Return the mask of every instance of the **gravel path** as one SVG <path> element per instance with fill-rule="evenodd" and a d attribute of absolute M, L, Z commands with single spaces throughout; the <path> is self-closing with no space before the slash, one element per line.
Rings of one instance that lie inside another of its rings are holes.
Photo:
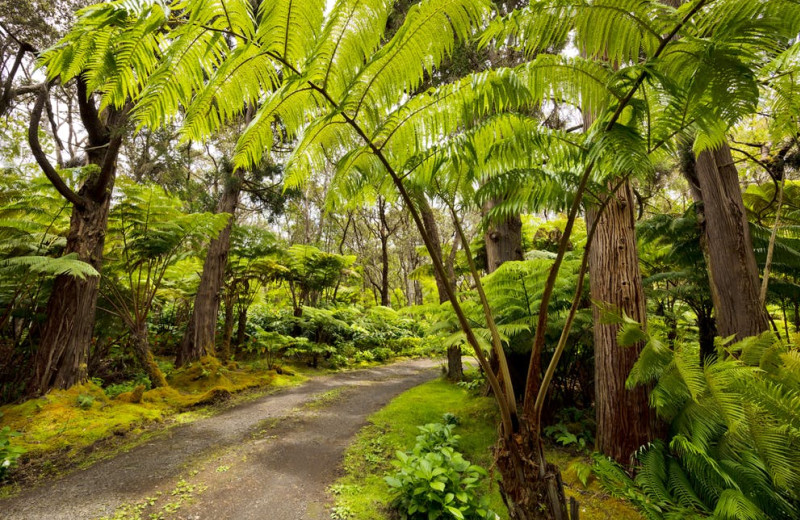
<path fill-rule="evenodd" d="M 95 519 L 118 514 L 118 518 L 209 520 L 329 520 L 327 487 L 337 476 L 344 449 L 366 421 L 367 416 L 383 407 L 397 394 L 436 377 L 437 363 L 429 360 L 412 360 L 381 367 L 314 378 L 301 386 L 230 408 L 212 417 L 172 429 L 165 435 L 127 452 L 0 502 L 0 518 L 11 520 L 66 520 Z"/>

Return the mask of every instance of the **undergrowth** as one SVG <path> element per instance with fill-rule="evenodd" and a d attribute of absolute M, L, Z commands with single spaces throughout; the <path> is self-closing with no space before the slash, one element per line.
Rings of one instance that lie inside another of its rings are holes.
<path fill-rule="evenodd" d="M 385 407 L 369 418 L 369 425 L 362 429 L 345 454 L 344 469 L 345 473 L 329 490 L 334 497 L 334 504 L 331 511 L 331 519 L 388 520 L 393 518 L 389 505 L 393 498 L 392 490 L 383 478 L 396 470 L 390 463 L 397 451 L 404 451 L 413 447 L 420 432 L 417 426 L 440 421 L 445 413 L 454 413 L 461 423 L 453 428 L 459 439 L 459 451 L 472 463 L 488 469 L 489 475 L 477 492 L 488 498 L 488 506 L 504 520 L 508 518 L 496 481 L 499 477 L 493 470 L 493 456 L 490 450 L 497 436 L 495 404 L 491 398 L 478 396 L 467 390 L 444 380 L 436 380 L 416 387 L 398 396 Z M 579 479 L 586 476 L 581 469 L 592 460 L 586 455 L 578 455 L 565 449 L 548 449 L 548 459 L 562 467 L 567 495 L 576 497 L 581 505 L 581 519 L 598 520 L 638 520 L 642 517 L 626 502 L 609 496 L 591 477 L 585 487 Z"/>

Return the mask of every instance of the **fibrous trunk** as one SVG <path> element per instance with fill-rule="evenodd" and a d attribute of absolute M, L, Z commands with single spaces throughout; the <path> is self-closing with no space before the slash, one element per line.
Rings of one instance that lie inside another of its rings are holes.
<path fill-rule="evenodd" d="M 504 263 L 508 261 L 516 261 L 523 260 L 522 239 L 522 223 L 519 215 L 513 215 L 497 222 L 492 222 L 485 235 L 485 243 L 487 272 L 492 273 Z M 496 203 L 489 203 L 484 208 L 484 213 L 488 212 Z"/>
<path fill-rule="evenodd" d="M 224 304 L 224 313 L 223 336 L 220 351 L 220 357 L 222 360 L 226 360 L 230 359 L 231 353 L 231 344 L 235 320 L 234 311 L 234 299 L 233 290 L 231 289 L 230 294 L 226 294 Z"/>
<path fill-rule="evenodd" d="M 496 466 L 501 474 L 500 491 L 512 520 L 568 520 L 567 504 L 560 472 L 557 466 L 546 461 L 540 437 L 525 420 L 521 420 L 518 432 L 510 436 L 501 436 L 495 449 Z M 574 520 L 578 520 L 576 514 Z"/>
<path fill-rule="evenodd" d="M 742 197 L 738 174 L 727 142 L 718 149 L 703 151 L 696 158 L 695 170 L 696 177 L 689 182 L 696 182 L 695 191 L 702 205 L 701 226 L 707 253 L 708 268 L 718 334 L 724 337 L 735 335 L 737 339 L 755 335 L 768 330 L 769 324 L 765 309 L 759 300 L 759 275 Z"/>
<path fill-rule="evenodd" d="M 632 455 L 639 447 L 654 439 L 657 429 L 657 422 L 654 410 L 649 406 L 646 386 L 639 386 L 634 389 L 627 389 L 625 383 L 643 345 L 619 346 L 617 339 L 619 325 L 602 323 L 602 309 L 595 304 L 593 311 L 594 322 L 595 378 L 595 401 L 597 426 L 596 449 L 623 464 L 630 464 Z M 630 184 L 625 180 L 609 197 L 605 209 L 599 217 L 589 256 L 590 290 L 592 300 L 624 314 L 646 327 L 646 307 L 639 266 L 634 227 L 633 196 Z M 588 228 L 598 217 L 598 208 L 592 207 L 586 210 Z"/>
<path fill-rule="evenodd" d="M 39 346 L 34 359 L 34 373 L 29 386 L 29 393 L 35 396 L 54 388 L 65 388 L 86 381 L 89 347 L 92 340 L 99 283 L 99 277 L 80 278 L 64 274 L 58 276 L 55 280 L 47 307 L 47 317 L 43 325 Z M 79 259 L 88 263 L 100 273 L 102 265 L 103 250 L 113 181 L 103 197 L 98 202 L 87 200 L 83 207 L 73 206 L 65 254 L 76 253 Z"/>
<path fill-rule="evenodd" d="M 179 348 L 176 360 L 176 366 L 182 366 L 206 355 L 215 355 L 215 338 L 220 299 L 220 292 L 223 283 L 230 245 L 231 232 L 234 220 L 233 215 L 238 201 L 241 183 L 235 173 L 227 182 L 217 208 L 217 213 L 229 213 L 231 217 L 225 227 L 216 238 L 210 241 L 190 321 Z"/>

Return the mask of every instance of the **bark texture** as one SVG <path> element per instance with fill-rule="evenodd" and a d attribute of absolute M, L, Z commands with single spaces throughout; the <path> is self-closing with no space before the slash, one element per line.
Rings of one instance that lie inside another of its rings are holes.
<path fill-rule="evenodd" d="M 92 339 L 99 285 L 99 277 L 87 277 L 82 279 L 67 275 L 61 275 L 56 278 L 47 307 L 47 318 L 43 326 L 39 346 L 34 359 L 34 374 L 31 381 L 30 394 L 35 395 L 42 394 L 53 388 L 66 388 L 85 381 L 88 375 L 87 368 L 89 348 Z M 112 186 L 108 186 L 108 194 L 99 201 L 88 201 L 85 207 L 73 207 L 65 254 L 76 253 L 79 259 L 89 263 L 99 272 L 102 267 L 103 249 L 109 212 L 110 197 Z"/>
<path fill-rule="evenodd" d="M 88 167 L 88 177 L 76 194 L 70 189 L 42 150 L 39 140 L 40 122 L 43 110 L 49 94 L 46 89 L 41 91 L 33 108 L 28 133 L 28 140 L 33 155 L 41 169 L 56 189 L 73 206 L 64 254 L 73 254 L 100 272 L 102 267 L 103 251 L 111 199 L 116 173 L 116 163 L 122 140 L 121 130 L 127 118 L 127 107 L 119 111 L 109 107 L 102 116 L 98 112 L 83 80 L 77 82 L 79 114 L 87 135 L 87 152 L 84 161 Z M 53 388 L 65 388 L 87 381 L 89 349 L 92 340 L 99 286 L 99 277 L 87 277 L 82 279 L 67 275 L 59 275 L 55 280 L 47 307 L 47 316 L 43 325 L 38 349 L 34 355 L 33 373 L 28 386 L 28 394 L 32 396 L 43 394 Z"/>
<path fill-rule="evenodd" d="M 221 297 L 220 293 L 223 284 L 230 246 L 231 233 L 234 221 L 233 217 L 238 201 L 241 188 L 240 173 L 234 172 L 226 184 L 217 207 L 217 213 L 229 213 L 231 217 L 226 226 L 215 239 L 210 241 L 191 317 L 179 347 L 175 366 L 182 366 L 206 355 L 214 355 L 216 330 Z"/>
<path fill-rule="evenodd" d="M 502 497 L 512 520 L 570 520 L 559 467 L 546 461 L 540 435 L 529 428 L 528 422 L 522 419 L 519 425 L 519 432 L 507 438 L 501 436 L 495 449 L 496 465 L 502 477 L 499 483 Z M 571 520 L 579 520 L 576 513 Z"/>
<path fill-rule="evenodd" d="M 695 171 L 695 188 L 702 205 L 701 224 L 705 244 L 718 334 L 723 337 L 734 335 L 739 339 L 759 334 L 769 329 L 767 314 L 759 299 L 759 275 L 742 197 L 738 173 L 727 143 L 717 150 L 701 152 L 696 158 Z"/>
<path fill-rule="evenodd" d="M 642 345 L 620 347 L 617 341 L 618 325 L 601 323 L 601 310 L 596 304 L 593 309 L 595 362 L 595 399 L 597 428 L 596 449 L 625 465 L 630 464 L 632 455 L 640 446 L 654 439 L 658 430 L 655 411 L 648 404 L 647 388 L 640 386 L 630 391 L 624 386 L 629 373 L 638 358 Z M 639 266 L 634 228 L 635 224 L 633 194 L 629 182 L 624 182 L 610 198 L 605 209 L 599 217 L 589 257 L 590 289 L 592 300 L 610 306 L 646 326 L 646 307 Z M 587 208 L 587 226 L 591 226 L 598 217 L 598 208 Z"/>

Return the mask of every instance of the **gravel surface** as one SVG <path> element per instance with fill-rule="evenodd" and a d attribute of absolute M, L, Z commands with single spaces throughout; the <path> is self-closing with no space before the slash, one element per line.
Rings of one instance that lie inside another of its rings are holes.
<path fill-rule="evenodd" d="M 117 518 L 167 519 L 202 520 L 321 520 L 330 518 L 327 488 L 336 478 L 345 448 L 366 421 L 367 416 L 383 407 L 397 394 L 436 377 L 438 363 L 430 360 L 412 360 L 385 366 L 313 378 L 301 386 L 257 399 L 228 409 L 214 416 L 171 429 L 164 435 L 132 450 L 24 492 L 10 499 L 0 500 L 0 519 L 63 520 L 96 519 L 126 511 Z"/>

